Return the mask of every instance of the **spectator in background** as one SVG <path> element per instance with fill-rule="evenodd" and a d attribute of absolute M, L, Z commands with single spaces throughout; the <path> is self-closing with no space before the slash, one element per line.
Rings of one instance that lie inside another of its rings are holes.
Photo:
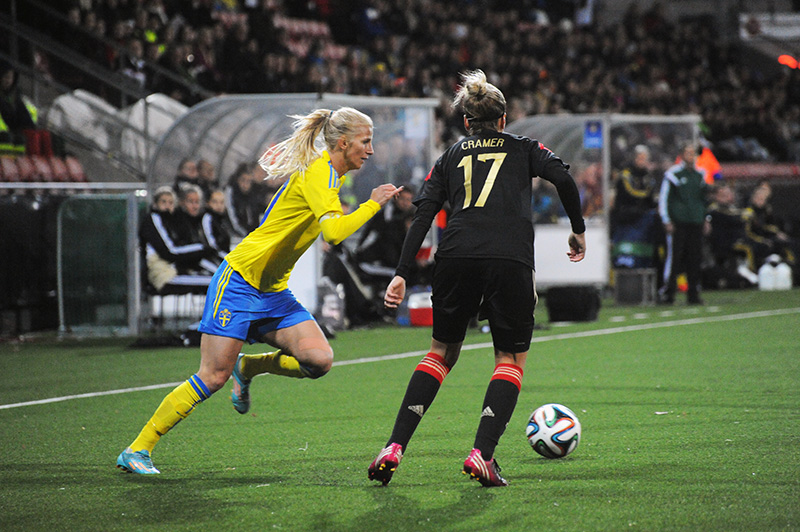
<path fill-rule="evenodd" d="M 130 30 L 129 26 L 122 20 L 117 20 L 112 25 L 110 39 L 115 46 L 104 44 L 103 49 L 105 53 L 105 61 L 104 66 L 107 68 L 117 69 L 122 61 L 123 50 L 128 42 Z"/>
<path fill-rule="evenodd" d="M 143 219 L 139 229 L 140 248 L 146 265 L 146 275 L 148 283 L 158 292 L 178 287 L 208 287 L 211 276 L 196 275 L 193 271 L 198 263 L 206 256 L 207 250 L 202 243 L 181 244 L 174 215 L 176 196 L 171 187 L 163 186 L 156 190 L 148 216 Z"/>
<path fill-rule="evenodd" d="M 38 116 L 38 111 L 31 101 L 21 94 L 18 88 L 18 74 L 11 64 L 4 60 L 0 60 L 0 153 L 5 152 L 17 155 L 25 154 L 25 138 L 24 131 L 35 129 Z"/>
<path fill-rule="evenodd" d="M 661 227 L 658 219 L 656 194 L 658 183 L 651 164 L 649 147 L 638 145 L 634 149 L 634 158 L 631 166 L 622 170 L 614 183 L 614 193 L 610 216 L 613 263 L 615 267 L 649 267 L 654 265 L 656 252 L 655 247 Z"/>
<path fill-rule="evenodd" d="M 746 233 L 752 244 L 754 255 L 754 269 L 760 267 L 769 255 L 776 254 L 794 269 L 796 265 L 797 244 L 783 231 L 781 223 L 773 213 L 770 201 L 772 190 L 768 182 L 762 181 L 752 192 L 747 206 L 744 213 L 746 221 Z"/>
<path fill-rule="evenodd" d="M 179 163 L 178 170 L 173 183 L 173 189 L 178 196 L 182 188 L 188 185 L 195 185 L 200 186 L 199 172 L 195 161 L 186 157 Z"/>
<path fill-rule="evenodd" d="M 719 288 L 742 288 L 757 283 L 757 275 L 754 271 L 753 253 L 746 234 L 746 221 L 743 210 L 737 207 L 735 191 L 728 185 L 722 184 L 715 187 L 712 202 L 708 210 L 708 220 L 710 224 L 710 230 L 707 237 L 711 259 L 709 267 L 704 269 L 704 276 L 707 280 L 706 284 Z"/>
<path fill-rule="evenodd" d="M 106 0 L 103 2 L 98 2 L 96 8 L 99 19 L 103 20 L 107 27 L 111 28 L 118 22 L 128 19 L 126 11 L 120 4 L 119 0 Z"/>
<path fill-rule="evenodd" d="M 201 28 L 195 41 L 193 49 L 194 61 L 191 69 L 191 73 L 199 85 L 209 90 L 214 91 L 220 90 L 222 79 L 222 75 L 218 66 L 218 47 L 215 41 L 214 30 L 211 26 Z"/>
<path fill-rule="evenodd" d="M 677 276 L 685 271 L 688 285 L 687 300 L 688 304 L 703 304 L 700 295 L 700 282 L 703 236 L 707 204 L 706 195 L 708 188 L 704 172 L 695 166 L 698 155 L 697 145 L 692 141 L 682 143 L 680 153 L 682 162 L 673 166 L 666 171 L 660 190 L 659 199 L 659 214 L 663 223 L 666 236 L 667 253 L 664 270 L 664 284 L 659 292 L 659 302 L 672 305 L 677 289 Z"/>
<path fill-rule="evenodd" d="M 250 44 L 249 25 L 245 22 L 240 22 L 233 27 L 226 37 L 222 49 L 222 54 L 219 63 L 223 76 L 223 89 L 232 92 L 244 92 L 249 85 L 249 81 L 254 71 L 248 69 L 253 66 L 252 50 Z"/>
<path fill-rule="evenodd" d="M 254 191 L 252 175 L 253 164 L 241 163 L 229 179 L 225 192 L 227 202 L 226 207 L 235 235 L 243 238 L 258 225 L 260 215 L 263 210 L 259 199 Z"/>
<path fill-rule="evenodd" d="M 178 193 L 178 208 L 175 213 L 175 218 L 178 243 L 183 244 L 200 243 L 204 242 L 202 229 L 203 201 L 203 194 L 201 188 L 196 185 L 183 185 Z"/>
<path fill-rule="evenodd" d="M 233 230 L 225 209 L 225 195 L 223 191 L 219 189 L 215 189 L 209 194 L 205 212 L 202 216 L 202 226 L 204 241 L 209 247 L 216 251 L 216 255 L 220 259 L 215 261 L 218 265 L 225 256 L 230 251 L 231 241 Z"/>
<path fill-rule="evenodd" d="M 210 201 L 210 196 L 212 191 L 220 188 L 216 174 L 216 170 L 213 164 L 203 158 L 197 161 L 198 180 L 198 184 L 201 188 L 206 199 Z"/>
<path fill-rule="evenodd" d="M 135 38 L 144 40 L 147 29 L 148 21 L 149 16 L 147 10 L 140 6 L 136 8 L 133 18 L 129 23 L 132 37 Z"/>
<path fill-rule="evenodd" d="M 196 97 L 188 87 L 174 79 L 177 78 L 190 85 L 194 83 L 187 59 L 188 54 L 186 45 L 179 43 L 173 43 L 164 51 L 159 60 L 159 65 L 174 75 L 170 76 L 159 74 L 152 82 L 152 91 L 162 93 L 188 106 L 190 106 L 196 103 Z"/>
<path fill-rule="evenodd" d="M 125 53 L 123 54 L 118 68 L 119 72 L 132 80 L 138 88 L 143 89 L 148 85 L 146 64 L 144 58 L 144 46 L 142 40 L 134 38 L 129 40 Z"/>

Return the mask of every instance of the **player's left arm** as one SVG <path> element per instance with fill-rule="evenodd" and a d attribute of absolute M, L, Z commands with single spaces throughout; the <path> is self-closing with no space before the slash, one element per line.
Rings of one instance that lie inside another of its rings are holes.
<path fill-rule="evenodd" d="M 566 165 L 562 161 L 556 157 L 552 157 L 545 163 L 540 175 L 544 179 L 554 184 L 557 190 L 560 200 L 571 223 L 572 232 L 575 234 L 583 234 L 585 231 L 585 223 L 582 214 L 580 195 L 576 184 Z"/>
<path fill-rule="evenodd" d="M 310 208 L 319 221 L 323 237 L 325 241 L 335 245 L 340 243 L 357 230 L 376 214 L 386 202 L 400 190 L 392 184 L 383 184 L 372 191 L 371 197 L 350 214 L 344 215 L 339 196 L 339 188 L 330 186 L 327 176 L 315 175 L 307 171 L 304 194 Z"/>

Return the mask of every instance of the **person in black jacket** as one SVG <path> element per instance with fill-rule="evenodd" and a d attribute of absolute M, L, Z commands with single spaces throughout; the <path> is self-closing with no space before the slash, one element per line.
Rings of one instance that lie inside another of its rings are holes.
<path fill-rule="evenodd" d="M 469 322 L 478 314 L 489 319 L 495 355 L 495 369 L 487 389 L 473 448 L 462 470 L 485 486 L 507 486 L 494 457 L 495 448 L 515 408 L 533 331 L 536 296 L 534 276 L 534 241 L 532 218 L 532 178 L 539 176 L 554 184 L 571 224 L 567 256 L 571 262 L 583 260 L 586 248 L 579 192 L 566 164 L 539 141 L 502 132 L 506 125 L 506 99 L 500 90 L 488 82 L 484 73 L 480 70 L 465 73 L 452 105 L 463 112 L 463 124 L 469 135 L 451 146 L 435 163 L 414 203 L 418 207 L 405 240 L 395 276 L 387 287 L 384 302 L 387 308 L 397 308 L 405 297 L 407 279 L 417 253 L 434 218 L 446 201 L 452 209 L 436 253 L 432 290 L 433 328 L 430 352 L 420 362 L 411 377 L 388 442 L 368 468 L 368 478 L 388 484 L 418 424 L 431 405 L 443 381 L 457 361 Z"/>
<path fill-rule="evenodd" d="M 201 186 L 197 162 L 189 158 L 185 158 L 179 162 L 177 174 L 174 179 L 173 188 L 176 195 L 180 195 L 181 189 L 189 185 L 194 185 Z"/>
<path fill-rule="evenodd" d="M 254 181 L 252 176 L 253 164 L 241 163 L 230 177 L 225 191 L 226 201 L 226 210 L 236 236 L 243 238 L 258 226 L 260 217 L 264 210 L 263 206 L 254 189 Z"/>
<path fill-rule="evenodd" d="M 226 213 L 225 206 L 225 193 L 218 189 L 211 192 L 206 203 L 206 209 L 202 216 L 202 227 L 204 242 L 211 248 L 215 250 L 218 258 L 215 262 L 220 262 L 230 250 L 231 244 L 232 227 Z"/>
<path fill-rule="evenodd" d="M 208 248 L 200 242 L 190 243 L 182 242 L 174 214 L 176 197 L 171 187 L 166 186 L 156 189 L 150 211 L 142 221 L 139 231 L 140 245 L 146 266 L 147 280 L 156 292 L 164 292 L 178 287 L 206 289 L 210 281 L 211 275 L 197 275 L 198 265 L 208 254 Z"/>

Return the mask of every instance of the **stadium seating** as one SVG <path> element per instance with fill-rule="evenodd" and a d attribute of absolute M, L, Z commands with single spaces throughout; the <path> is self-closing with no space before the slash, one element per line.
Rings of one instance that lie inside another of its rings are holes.
<path fill-rule="evenodd" d="M 20 176 L 18 168 L 13 157 L 4 156 L 0 158 L 0 174 L 2 174 L 2 180 L 6 182 L 20 182 Z"/>
<path fill-rule="evenodd" d="M 65 182 L 70 181 L 70 175 L 64 159 L 59 157 L 49 157 L 47 160 L 52 169 L 54 181 L 59 182 Z"/>
<path fill-rule="evenodd" d="M 42 155 L 32 155 L 27 157 L 34 169 L 34 173 L 32 181 L 39 182 L 51 182 L 55 180 L 52 168 L 47 160 Z"/>
<path fill-rule="evenodd" d="M 26 156 L 18 157 L 15 160 L 15 161 L 20 177 L 20 181 L 27 182 L 31 182 L 35 181 L 36 169 L 33 164 L 30 158 Z"/>
<path fill-rule="evenodd" d="M 79 160 L 72 155 L 65 158 L 54 156 L 47 157 L 39 155 L 17 157 L 7 156 L 0 157 L 0 181 L 7 182 L 41 182 L 45 183 L 52 182 L 60 183 L 65 182 L 87 182 L 85 171 Z"/>
<path fill-rule="evenodd" d="M 68 173 L 70 181 L 75 182 L 87 182 L 87 178 L 83 167 L 79 160 L 73 156 L 67 156 L 64 160 Z"/>

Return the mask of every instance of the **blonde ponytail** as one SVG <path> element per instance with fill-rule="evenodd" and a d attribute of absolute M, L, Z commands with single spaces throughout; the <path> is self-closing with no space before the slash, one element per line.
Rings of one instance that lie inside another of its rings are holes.
<path fill-rule="evenodd" d="M 267 150 L 257 162 L 267 173 L 267 179 L 292 175 L 297 172 L 304 172 L 312 162 L 322 155 L 322 148 L 316 141 L 321 134 L 324 147 L 330 152 L 335 148 L 339 139 L 343 136 L 350 140 L 355 137 L 358 127 L 365 125 L 373 128 L 373 123 L 370 117 L 351 107 L 343 107 L 337 110 L 318 109 L 305 116 L 293 115 L 288 116 L 296 121 L 293 124 L 294 132 L 290 137 Z"/>

